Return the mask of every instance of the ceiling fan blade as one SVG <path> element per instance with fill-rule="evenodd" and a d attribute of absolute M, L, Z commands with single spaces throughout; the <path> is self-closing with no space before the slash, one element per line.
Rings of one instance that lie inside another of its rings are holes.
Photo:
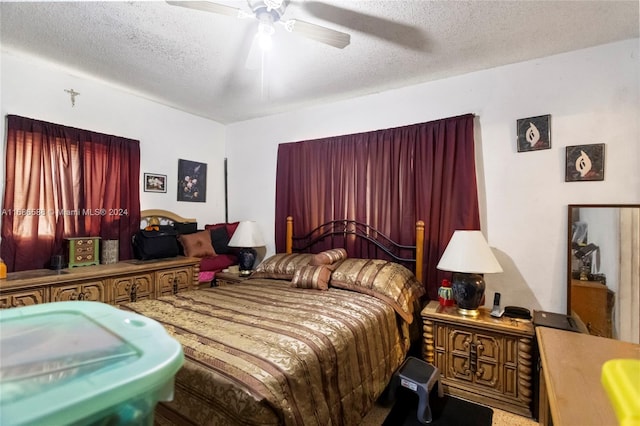
<path fill-rule="evenodd" d="M 239 18 L 243 17 L 247 14 L 240 9 L 228 6 L 207 1 L 172 1 L 166 0 L 166 3 L 173 6 L 177 6 L 209 12 L 217 14 L 225 15 Z"/>
<path fill-rule="evenodd" d="M 428 44 L 427 38 L 423 28 L 360 12 L 343 7 L 329 4 L 320 1 L 308 0 L 300 2 L 302 8 L 315 17 L 326 21 L 335 23 L 343 27 L 352 29 L 417 51 L 424 51 Z"/>
<path fill-rule="evenodd" d="M 346 33 L 342 32 L 318 25 L 299 20 L 292 19 L 283 23 L 288 31 L 298 34 L 304 37 L 318 41 L 341 49 L 350 44 L 350 35 Z"/>

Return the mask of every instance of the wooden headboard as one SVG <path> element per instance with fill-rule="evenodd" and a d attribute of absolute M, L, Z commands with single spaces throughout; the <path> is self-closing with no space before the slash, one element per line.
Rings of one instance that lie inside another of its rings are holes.
<path fill-rule="evenodd" d="M 171 225 L 175 222 L 186 223 L 195 223 L 198 221 L 193 218 L 185 218 L 178 215 L 172 212 L 166 210 L 158 209 L 151 209 L 147 210 L 143 210 L 140 212 L 141 218 L 140 228 L 143 229 L 150 225 Z"/>
<path fill-rule="evenodd" d="M 289 215 L 286 226 L 286 242 L 285 249 L 286 253 L 290 253 L 307 250 L 319 241 L 336 236 L 352 235 L 365 240 L 374 245 L 396 261 L 400 263 L 415 263 L 414 272 L 417 279 L 422 282 L 423 273 L 424 231 L 424 221 L 416 221 L 415 234 L 415 245 L 402 245 L 397 243 L 367 224 L 351 220 L 334 220 L 321 225 L 303 236 L 293 236 L 293 218 Z M 415 258 L 410 258 L 405 257 L 400 254 L 408 250 L 414 252 Z"/>

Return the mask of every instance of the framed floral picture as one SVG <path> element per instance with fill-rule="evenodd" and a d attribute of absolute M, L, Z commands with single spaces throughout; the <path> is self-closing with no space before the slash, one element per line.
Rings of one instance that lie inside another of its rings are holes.
<path fill-rule="evenodd" d="M 544 115 L 542 116 L 532 117 L 520 119 L 517 120 L 517 148 L 518 152 L 522 152 L 549 149 L 551 148 L 550 129 L 550 115 Z"/>
<path fill-rule="evenodd" d="M 571 146 L 566 146 L 566 169 L 565 182 L 584 181 L 600 181 L 604 180 L 604 170 L 605 144 L 598 144 Z"/>
<path fill-rule="evenodd" d="M 206 202 L 206 188 L 207 164 L 188 160 L 178 159 L 178 178 L 177 201 L 198 202 Z"/>
<path fill-rule="evenodd" d="M 166 175 L 151 173 L 144 173 L 144 191 L 148 192 L 167 193 L 166 183 L 167 185 L 167 177 Z"/>

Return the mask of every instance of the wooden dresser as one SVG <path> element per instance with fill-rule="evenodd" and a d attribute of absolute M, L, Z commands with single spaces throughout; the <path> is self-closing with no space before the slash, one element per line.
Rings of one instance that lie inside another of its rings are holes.
<path fill-rule="evenodd" d="M 572 279 L 571 284 L 571 308 L 575 313 L 585 324 L 591 335 L 606 337 L 612 337 L 613 333 L 613 320 L 614 292 L 601 282 Z"/>
<path fill-rule="evenodd" d="M 623 424 L 617 417 L 610 399 L 602 383 L 602 367 L 606 361 L 620 358 L 640 359 L 640 345 L 607 338 L 543 327 L 537 327 L 536 331 L 541 363 L 540 378 L 540 425 L 571 426 L 595 426 Z"/>
<path fill-rule="evenodd" d="M 199 258 L 175 257 L 177 258 L 144 261 L 132 260 L 109 264 L 79 267 L 57 271 L 45 269 L 8 273 L 6 279 L 0 280 L 0 308 L 10 308 L 58 301 L 81 300 L 98 301 L 114 305 L 145 299 L 152 299 L 160 296 L 198 288 Z"/>
<path fill-rule="evenodd" d="M 491 317 L 488 310 L 481 307 L 479 317 L 467 317 L 458 313 L 456 307 L 440 307 L 437 301 L 431 301 L 421 312 L 424 330 L 423 337 L 423 357 L 425 361 L 436 366 L 440 370 L 441 378 L 445 393 L 526 416 L 531 417 L 533 353 L 534 328 L 531 321 Z"/>

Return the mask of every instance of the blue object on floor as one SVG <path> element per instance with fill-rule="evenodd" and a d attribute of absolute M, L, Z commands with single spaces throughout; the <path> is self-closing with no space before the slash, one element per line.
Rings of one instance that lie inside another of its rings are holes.
<path fill-rule="evenodd" d="M 433 420 L 431 408 L 429 402 L 429 395 L 432 388 L 436 385 L 438 386 L 437 390 L 439 398 L 443 398 L 443 389 L 440 380 L 440 374 L 438 368 L 417 358 L 409 356 L 393 375 L 389 387 L 389 399 L 393 401 L 398 385 L 415 392 L 418 396 L 419 400 L 417 412 L 417 417 L 420 422 L 424 424 L 429 423 Z"/>
<path fill-rule="evenodd" d="M 158 401 L 173 399 L 174 376 L 183 364 L 184 358 L 181 344 L 169 335 L 161 324 L 151 319 L 98 302 L 73 301 L 51 303 L 19 308 L 0 310 L 0 425 L 90 425 L 94 424 L 123 425 L 152 425 L 154 408 Z"/>

